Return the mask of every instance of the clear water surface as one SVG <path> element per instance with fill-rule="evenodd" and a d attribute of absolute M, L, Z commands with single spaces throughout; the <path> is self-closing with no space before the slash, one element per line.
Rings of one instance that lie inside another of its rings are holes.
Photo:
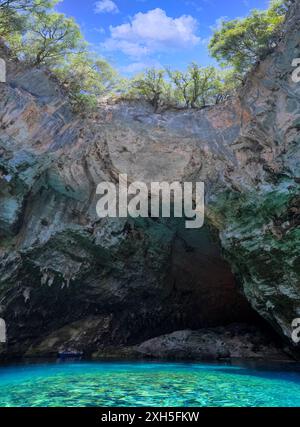
<path fill-rule="evenodd" d="M 278 366 L 264 367 L 253 365 L 238 365 L 191 363 L 170 363 L 134 362 L 130 363 L 104 362 L 59 362 L 31 365 L 1 366 L 0 371 L 0 407 L 65 407 L 88 406 L 146 406 L 213 407 L 239 406 L 246 407 L 300 407 L 300 369 L 298 365 L 291 365 L 287 368 Z"/>

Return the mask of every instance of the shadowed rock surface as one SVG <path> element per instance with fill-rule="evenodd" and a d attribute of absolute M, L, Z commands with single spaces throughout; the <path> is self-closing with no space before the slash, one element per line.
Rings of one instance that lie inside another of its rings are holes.
<path fill-rule="evenodd" d="M 239 358 L 243 359 L 282 360 L 289 360 L 288 356 L 284 353 L 278 344 L 276 345 L 272 340 L 257 330 L 257 328 L 239 324 L 209 329 L 202 329 L 198 331 L 184 330 L 186 331 L 177 331 L 171 334 L 155 338 L 147 341 L 134 349 L 137 354 L 143 357 L 167 359 L 200 360 L 210 360 L 233 359 Z"/>
<path fill-rule="evenodd" d="M 285 35 L 279 47 L 255 68 L 238 97 L 224 104 L 198 111 L 167 111 L 155 114 L 149 105 L 133 102 L 103 103 L 92 117 L 86 119 L 74 116 L 56 82 L 42 70 L 25 70 L 23 66 L 10 61 L 4 48 L 0 53 L 7 61 L 7 84 L 0 84 L 0 313 L 7 323 L 8 341 L 2 352 L 6 354 L 47 354 L 68 346 L 73 333 L 80 334 L 80 351 L 91 354 L 106 346 L 133 346 L 151 338 L 178 330 L 220 326 L 235 322 L 259 323 L 258 317 L 250 307 L 270 324 L 292 347 L 291 321 L 300 316 L 299 196 L 300 84 L 292 81 L 292 60 L 300 56 L 300 4 L 294 3 L 287 19 Z M 206 185 L 206 226 L 202 230 L 186 231 L 180 221 L 145 219 L 99 219 L 96 214 L 96 187 L 100 181 L 117 181 L 119 173 L 127 173 L 130 181 L 204 181 Z M 221 247 L 227 261 L 221 257 Z"/>

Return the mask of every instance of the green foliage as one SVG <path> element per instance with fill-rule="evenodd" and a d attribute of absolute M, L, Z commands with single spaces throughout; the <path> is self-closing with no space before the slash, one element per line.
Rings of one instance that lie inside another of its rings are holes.
<path fill-rule="evenodd" d="M 65 15 L 54 12 L 49 13 L 45 12 L 32 13 L 27 24 L 27 31 L 20 38 L 19 47 L 15 43 L 14 48 L 23 59 L 35 66 L 44 65 L 51 67 L 67 55 L 84 48 L 83 38 L 78 25 L 70 18 L 66 18 Z"/>
<path fill-rule="evenodd" d="M 204 108 L 209 105 L 215 104 L 225 100 L 235 91 L 239 83 L 236 74 L 232 70 L 220 71 L 213 67 L 202 67 L 193 62 L 185 72 L 181 71 L 161 70 L 150 69 L 135 77 L 131 83 L 127 95 L 134 98 L 144 98 L 154 107 L 155 111 L 160 107 Z"/>
<path fill-rule="evenodd" d="M 239 87 L 242 85 L 243 80 L 243 76 L 232 68 L 220 71 L 218 73 L 219 78 L 217 82 L 216 81 L 215 99 L 216 105 L 228 99 L 229 97 L 234 95 Z"/>
<path fill-rule="evenodd" d="M 0 37 L 4 37 L 13 55 L 26 62 L 30 66 L 47 67 L 59 80 L 61 84 L 68 92 L 70 100 L 75 110 L 83 112 L 93 110 L 97 105 L 98 97 L 106 95 L 113 89 L 117 87 L 118 78 L 116 73 L 106 61 L 89 52 L 88 45 L 84 40 L 79 27 L 74 20 L 54 11 L 53 7 L 61 0 L 48 1 L 44 0 L 0 0 Z"/>
<path fill-rule="evenodd" d="M 28 16 L 32 13 L 40 13 L 47 10 L 56 4 L 61 0 L 0 0 L 0 37 L 6 38 L 13 35 L 17 32 L 25 31 Z"/>
<path fill-rule="evenodd" d="M 269 9 L 263 11 L 253 10 L 249 16 L 245 18 L 228 21 L 223 21 L 220 29 L 216 31 L 211 40 L 209 46 L 212 56 L 219 60 L 223 65 L 232 66 L 239 73 L 245 74 L 258 60 L 276 46 L 280 30 L 286 11 L 285 1 L 277 0 L 271 2 Z"/>
<path fill-rule="evenodd" d="M 190 77 L 188 72 L 177 71 L 173 71 L 169 69 L 168 68 L 167 72 L 171 82 L 172 82 L 175 87 L 174 92 L 174 97 L 180 105 L 182 102 L 186 108 L 189 108 L 191 103 L 190 94 L 190 88 L 191 84 Z"/>
<path fill-rule="evenodd" d="M 189 66 L 188 72 L 190 76 L 191 84 L 190 90 L 191 104 L 191 108 L 200 107 L 205 107 L 208 103 L 212 103 L 212 100 L 215 96 L 218 85 L 220 82 L 217 73 L 216 69 L 213 67 L 201 67 L 194 63 Z"/>
<path fill-rule="evenodd" d="M 201 67 L 195 63 L 192 63 L 188 68 L 187 72 L 173 71 L 168 71 L 169 76 L 175 87 L 175 97 L 179 103 L 183 101 L 186 107 L 190 107 L 194 108 L 199 107 L 203 107 L 214 102 L 213 100 L 221 86 L 221 81 L 217 71 L 214 67 Z"/>
<path fill-rule="evenodd" d="M 268 10 L 264 11 L 253 10 L 248 17 L 227 22 L 223 22 L 220 29 L 216 31 L 210 43 L 210 49 L 213 56 L 222 62 L 222 65 L 228 68 L 224 70 L 218 70 L 213 67 L 202 67 L 195 63 L 191 64 L 186 71 L 167 70 L 167 80 L 165 71 L 152 69 L 134 78 L 128 95 L 143 98 L 150 102 L 156 111 L 160 106 L 182 106 L 186 108 L 203 108 L 210 105 L 219 103 L 229 98 L 242 83 L 244 75 L 257 60 L 276 46 L 280 28 L 287 10 L 286 3 L 281 0 L 272 0 Z"/>
<path fill-rule="evenodd" d="M 165 80 L 165 74 L 166 74 L 164 70 L 157 70 L 152 68 L 147 70 L 146 70 L 144 74 L 140 74 L 133 79 L 130 85 L 129 94 L 134 97 L 138 97 L 140 96 L 146 99 L 153 106 L 155 111 L 161 106 L 168 103 L 171 99 L 172 93 L 171 85 Z"/>
<path fill-rule="evenodd" d="M 84 51 L 84 52 L 70 54 L 63 62 L 53 69 L 54 74 L 58 77 L 62 84 L 69 92 L 71 101 L 77 110 L 93 110 L 97 104 L 97 98 L 109 94 L 113 89 L 117 88 L 118 82 L 118 77 L 116 71 L 104 60 Z"/>
<path fill-rule="evenodd" d="M 6 39 L 14 34 L 23 30 L 26 24 L 26 19 L 24 16 L 20 15 L 13 10 L 9 9 L 5 10 L 0 9 L 0 37 L 2 38 L 6 38 Z"/>
<path fill-rule="evenodd" d="M 35 11 L 40 11 L 46 8 L 52 7 L 60 1 L 61 0 L 0 0 L 0 9 L 7 9 L 9 8 L 18 11 L 24 10 L 32 12 Z"/>
<path fill-rule="evenodd" d="M 4 38 L 12 53 L 30 66 L 47 67 L 59 80 L 64 88 L 68 91 L 71 102 L 77 111 L 91 111 L 97 106 L 98 98 L 112 93 L 123 94 L 128 98 L 143 98 L 153 106 L 155 111 L 162 107 L 202 108 L 225 100 L 235 92 L 245 73 L 255 62 L 276 45 L 279 31 L 286 12 L 286 2 L 279 0 L 272 0 L 267 11 L 252 11 L 248 17 L 227 22 L 223 22 L 220 29 L 216 31 L 210 43 L 211 54 L 228 68 L 222 71 L 212 67 L 202 67 L 193 62 L 185 71 L 178 71 L 149 69 L 129 81 L 121 80 L 106 61 L 89 52 L 88 44 L 84 40 L 79 27 L 74 20 L 56 12 L 53 8 L 60 0 L 0 0 L 0 38 Z"/>

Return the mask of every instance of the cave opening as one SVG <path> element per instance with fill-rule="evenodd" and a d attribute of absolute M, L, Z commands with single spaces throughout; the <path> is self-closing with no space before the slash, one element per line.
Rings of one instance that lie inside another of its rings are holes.
<path fill-rule="evenodd" d="M 269 329 L 267 322 L 253 309 L 243 293 L 241 285 L 232 271 L 231 267 L 225 258 L 218 235 L 217 230 L 209 224 L 204 225 L 201 229 L 186 229 L 183 220 L 173 219 L 169 226 L 176 228 L 171 250 L 169 280 L 168 286 L 172 287 L 172 294 L 181 316 L 181 328 L 199 329 L 210 327 L 225 326 L 233 323 L 254 325 L 259 329 Z"/>

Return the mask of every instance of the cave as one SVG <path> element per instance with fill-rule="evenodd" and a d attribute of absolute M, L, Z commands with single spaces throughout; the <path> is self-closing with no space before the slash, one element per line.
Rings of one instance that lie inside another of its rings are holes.
<path fill-rule="evenodd" d="M 149 339 L 182 330 L 198 331 L 233 324 L 250 324 L 260 331 L 269 325 L 293 351 L 297 346 L 292 338 L 294 320 L 299 318 L 299 179 L 297 109 L 300 87 L 291 80 L 293 57 L 299 54 L 299 43 L 295 37 L 299 24 L 299 9 L 295 3 L 290 14 L 286 33 L 274 55 L 268 55 L 247 78 L 237 97 L 204 109 L 187 109 L 168 108 L 155 111 L 147 101 L 105 100 L 91 116 L 76 116 L 56 82 L 41 69 L 31 70 L 10 58 L 8 49 L 0 46 L 1 57 L 7 58 L 7 83 L 1 86 L 0 108 L 8 113 L 1 118 L 0 165 L 2 171 L 0 197 L 0 315 L 7 323 L 8 344 L 0 349 L 0 355 L 54 355 L 61 349 L 73 348 L 88 355 L 96 351 L 101 358 L 106 348 L 135 346 Z M 186 230 L 183 223 L 171 219 L 147 218 L 131 220 L 127 218 L 99 219 L 96 214 L 97 186 L 102 182 L 116 182 L 122 173 L 127 173 L 130 182 L 205 182 L 206 222 L 201 230 Z"/>
<path fill-rule="evenodd" d="M 234 275 L 229 264 L 225 259 L 216 230 L 207 225 L 200 229 L 194 230 L 185 229 L 183 222 L 178 221 L 176 232 L 172 248 L 171 265 L 170 269 L 173 288 L 173 294 L 181 307 L 183 318 L 181 329 L 188 328 L 196 329 L 230 324 L 235 322 L 242 323 L 259 323 L 260 319 L 251 307 L 243 294 L 237 279 Z"/>

